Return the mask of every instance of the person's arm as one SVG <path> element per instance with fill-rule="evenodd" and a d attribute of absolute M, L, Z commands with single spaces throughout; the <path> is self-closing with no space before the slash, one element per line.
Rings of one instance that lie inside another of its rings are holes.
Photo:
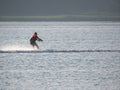
<path fill-rule="evenodd" d="M 39 41 L 43 41 L 41 38 L 37 37 L 38 42 Z"/>

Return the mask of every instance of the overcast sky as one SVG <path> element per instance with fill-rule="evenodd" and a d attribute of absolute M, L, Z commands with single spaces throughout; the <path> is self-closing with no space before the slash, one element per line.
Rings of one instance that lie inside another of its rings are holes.
<path fill-rule="evenodd" d="M 73 14 L 90 13 L 99 13 L 97 12 L 106 13 L 104 12 L 111 13 L 118 13 L 120 16 L 120 0 L 0 0 L 0 16 L 9 16 L 13 15 L 14 16 L 19 16 L 23 15 L 30 16 L 35 15 L 33 16 L 48 15 L 58 15 L 69 14 Z"/>

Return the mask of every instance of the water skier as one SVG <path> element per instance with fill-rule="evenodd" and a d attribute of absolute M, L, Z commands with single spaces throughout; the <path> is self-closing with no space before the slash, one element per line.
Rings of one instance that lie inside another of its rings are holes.
<path fill-rule="evenodd" d="M 38 47 L 36 48 L 39 49 L 39 47 L 37 43 L 35 42 L 38 41 L 44 41 L 37 36 L 37 32 L 35 32 L 32 36 L 30 40 L 30 44 L 34 47 L 34 46 Z"/>

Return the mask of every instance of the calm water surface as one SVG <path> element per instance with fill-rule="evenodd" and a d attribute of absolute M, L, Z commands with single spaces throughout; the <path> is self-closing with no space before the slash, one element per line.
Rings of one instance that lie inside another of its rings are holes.
<path fill-rule="evenodd" d="M 33 53 L 35 52 L 27 53 L 10 53 L 8 52 L 4 53 L 0 52 L 0 90 L 120 90 L 120 53 L 118 50 L 120 50 L 120 22 L 0 22 L 0 51 L 16 51 L 16 50 L 20 51 L 37 50 L 32 48 L 29 43 L 29 40 L 31 36 L 35 31 L 38 32 L 39 37 L 45 41 L 43 42 L 37 42 L 40 46 L 40 51 L 47 51 L 42 53 Z M 96 52 L 68 52 L 72 50 L 80 51 L 89 50 L 109 50 L 106 52 L 102 51 L 100 52 L 94 51 Z M 67 52 L 46 52 L 50 50 L 55 51 L 69 51 Z M 114 53 L 112 50 L 116 50 Z M 108 51 L 111 50 L 111 52 Z"/>

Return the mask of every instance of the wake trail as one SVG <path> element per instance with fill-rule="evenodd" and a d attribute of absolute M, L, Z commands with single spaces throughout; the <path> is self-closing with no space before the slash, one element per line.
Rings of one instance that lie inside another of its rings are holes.
<path fill-rule="evenodd" d="M 120 52 L 120 50 L 0 50 L 0 53 L 75 53 L 88 52 Z"/>

